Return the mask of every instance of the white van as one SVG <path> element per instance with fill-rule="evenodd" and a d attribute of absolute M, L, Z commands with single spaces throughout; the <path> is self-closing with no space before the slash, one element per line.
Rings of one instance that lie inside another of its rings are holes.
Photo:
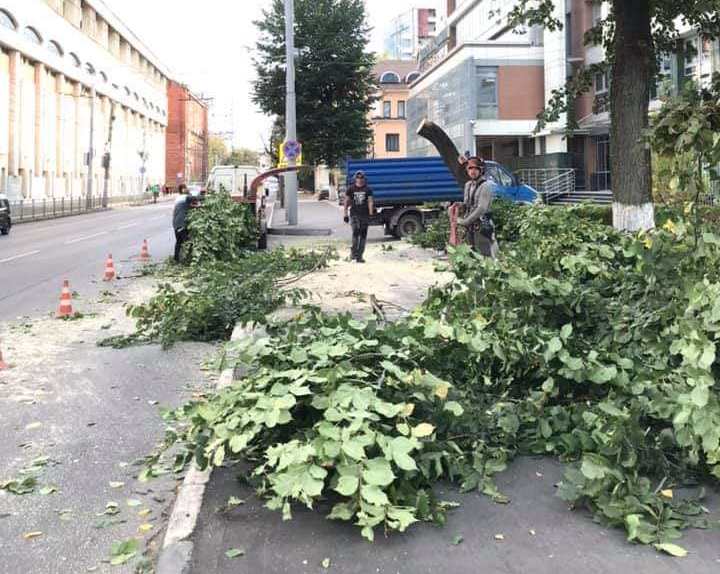
<path fill-rule="evenodd" d="M 224 190 L 230 193 L 230 195 L 245 197 L 249 191 L 251 183 L 259 174 L 259 170 L 256 166 L 242 165 L 236 166 L 217 166 L 213 168 L 210 173 L 207 185 L 208 192 Z"/>

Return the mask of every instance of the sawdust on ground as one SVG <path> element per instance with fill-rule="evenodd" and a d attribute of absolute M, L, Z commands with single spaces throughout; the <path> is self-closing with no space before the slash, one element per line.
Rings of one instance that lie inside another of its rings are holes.
<path fill-rule="evenodd" d="M 447 284 L 454 275 L 440 269 L 446 262 L 432 252 L 403 242 L 388 243 L 368 245 L 365 254 L 366 263 L 361 264 L 343 259 L 333 261 L 327 269 L 312 273 L 295 284 L 311 293 L 309 302 L 319 306 L 328 312 L 350 312 L 355 316 L 367 316 L 373 313 L 371 296 L 375 297 L 387 319 L 393 319 L 409 312 L 426 298 L 429 288 L 433 286 Z"/>

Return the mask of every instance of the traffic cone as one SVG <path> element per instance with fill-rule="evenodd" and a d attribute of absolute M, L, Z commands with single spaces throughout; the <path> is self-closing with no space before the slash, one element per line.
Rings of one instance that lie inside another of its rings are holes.
<path fill-rule="evenodd" d="M 148 261 L 150 260 L 150 256 L 148 248 L 147 239 L 144 239 L 141 251 L 140 258 L 143 261 Z"/>
<path fill-rule="evenodd" d="M 57 316 L 59 318 L 64 318 L 73 316 L 72 301 L 72 296 L 69 287 L 69 280 L 64 280 L 63 286 L 60 299 L 60 305 L 58 309 Z"/>
<path fill-rule="evenodd" d="M 111 253 L 109 254 L 105 264 L 105 268 L 104 281 L 110 281 L 116 278 L 116 274 L 113 261 Z"/>
<path fill-rule="evenodd" d="M 9 368 L 9 366 L 3 359 L 2 350 L 0 347 L 0 371 L 4 370 Z"/>

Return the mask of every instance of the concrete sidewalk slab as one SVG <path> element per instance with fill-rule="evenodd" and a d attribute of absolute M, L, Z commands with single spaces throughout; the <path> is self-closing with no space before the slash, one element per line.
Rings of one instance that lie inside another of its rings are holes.
<path fill-rule="evenodd" d="M 679 559 L 660 554 L 652 548 L 628 543 L 621 530 L 601 528 L 586 511 L 570 511 L 565 503 L 555 495 L 555 485 L 562 475 L 562 465 L 551 459 L 521 458 L 497 479 L 501 490 L 512 498 L 510 505 L 498 505 L 479 493 L 461 494 L 454 488 L 446 488 L 442 498 L 461 502 L 461 507 L 451 512 L 445 527 L 417 523 L 404 534 L 395 533 L 387 537 L 379 530 L 372 545 L 361 538 L 357 527 L 347 523 L 326 520 L 331 504 L 327 501 L 312 511 L 295 505 L 293 521 L 283 522 L 280 512 L 268 511 L 249 486 L 241 486 L 236 479 L 240 467 L 217 470 L 209 483 L 194 539 L 192 574 L 296 574 L 328 572 L 343 574 L 422 574 L 426 573 L 479 574 L 598 574 L 631 572 L 638 574 L 711 574 L 720 571 L 720 538 L 716 530 L 689 530 L 679 543 L 690 552 L 686 558 Z M 226 504 L 228 496 L 237 496 L 247 502 L 229 512 L 216 512 Z M 233 548 L 245 550 L 245 556 L 231 559 L 224 552 Z M 716 494 L 710 502 L 712 508 L 718 507 Z M 331 566 L 326 571 L 321 564 L 327 558 Z M 455 537 L 462 537 L 462 543 L 455 544 Z"/>

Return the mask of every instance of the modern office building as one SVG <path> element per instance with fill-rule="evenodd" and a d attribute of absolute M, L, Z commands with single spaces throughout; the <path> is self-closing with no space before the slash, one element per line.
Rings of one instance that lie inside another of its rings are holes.
<path fill-rule="evenodd" d="M 611 188 L 609 149 L 608 75 L 598 74 L 590 91 L 573 102 L 570 111 L 580 128 L 567 138 L 567 118 L 563 113 L 558 120 L 536 133 L 537 117 L 556 89 L 562 88 L 578 67 L 604 61 L 605 55 L 602 46 L 584 46 L 584 33 L 607 14 L 608 7 L 588 0 L 554 0 L 555 16 L 565 23 L 563 30 L 551 31 L 536 27 L 512 31 L 506 19 L 514 3 L 503 0 L 446 0 L 443 11 L 438 15 L 439 29 L 434 40 L 421 50 L 418 64 L 421 76 L 409 86 L 408 123 L 412 128 L 426 118 L 435 121 L 447 131 L 461 151 L 469 151 L 500 162 L 512 168 L 574 168 L 577 189 L 602 190 Z M 684 30 L 685 44 L 677 55 L 668 55 L 662 62 L 662 77 L 654 94 L 651 110 L 660 106 L 659 98 L 669 90 L 674 92 L 688 77 L 702 83 L 708 81 L 720 62 L 717 42 L 701 39 L 690 30 Z M 435 150 L 411 129 L 409 135 L 409 155 L 433 155 Z"/>
<path fill-rule="evenodd" d="M 101 0 L 0 0 L 0 190 L 13 198 L 39 198 L 80 196 L 91 190 L 94 196 L 101 193 L 104 175 L 102 164 L 103 154 L 111 153 L 109 193 L 113 195 L 136 194 L 147 183 L 163 183 L 165 175 L 165 131 L 167 123 L 167 84 L 169 73 L 152 53 L 112 12 Z M 92 164 L 92 178 L 89 177 L 89 160 Z"/>
<path fill-rule="evenodd" d="M 434 37 L 436 29 L 436 10 L 432 8 L 413 8 L 395 17 L 391 22 L 385 40 L 385 58 L 392 60 L 415 60 L 421 48 Z"/>

